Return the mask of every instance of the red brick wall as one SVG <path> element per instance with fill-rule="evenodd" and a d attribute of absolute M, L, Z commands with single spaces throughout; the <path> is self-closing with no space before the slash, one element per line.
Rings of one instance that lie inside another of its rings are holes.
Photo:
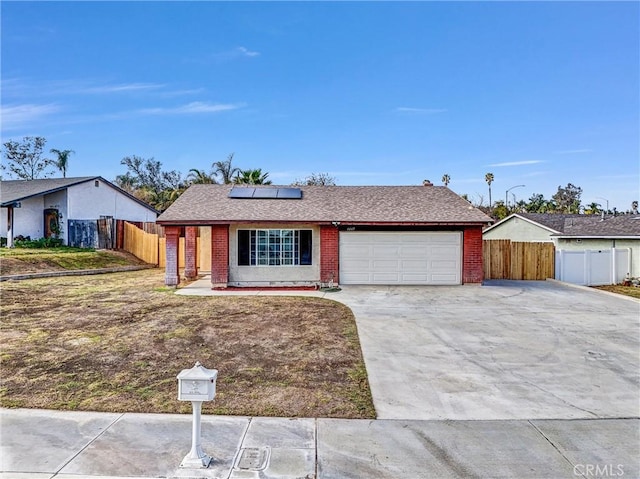
<path fill-rule="evenodd" d="M 198 228 L 193 226 L 189 226 L 185 228 L 185 267 L 184 274 L 187 279 L 193 279 L 197 277 L 197 236 Z"/>
<path fill-rule="evenodd" d="M 167 226 L 165 227 L 166 247 L 165 283 L 168 286 L 176 286 L 180 283 L 179 268 L 179 264 L 178 260 L 179 256 L 179 247 L 180 227 Z"/>
<path fill-rule="evenodd" d="M 229 225 L 213 225 L 211 229 L 211 282 L 213 287 L 226 287 L 228 282 L 229 264 Z"/>
<path fill-rule="evenodd" d="M 320 282 L 327 282 L 331 280 L 336 284 L 339 284 L 339 233 L 338 228 L 331 226 L 320 226 Z"/>
<path fill-rule="evenodd" d="M 462 283 L 482 283 L 483 277 L 482 226 L 468 227 L 464 229 L 463 236 L 463 262 Z"/>

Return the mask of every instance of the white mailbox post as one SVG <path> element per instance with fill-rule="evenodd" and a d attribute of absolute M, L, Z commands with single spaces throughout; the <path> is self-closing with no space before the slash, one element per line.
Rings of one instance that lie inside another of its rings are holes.
<path fill-rule="evenodd" d="M 193 416 L 192 439 L 192 446 L 190 451 L 185 457 L 180 465 L 183 468 L 207 468 L 212 460 L 212 458 L 203 452 L 201 445 L 201 409 L 203 401 L 210 401 L 215 398 L 216 388 L 216 382 L 218 371 L 208 369 L 202 366 L 200 362 L 196 362 L 193 368 L 183 370 L 177 375 L 178 383 L 178 400 L 192 402 Z"/>

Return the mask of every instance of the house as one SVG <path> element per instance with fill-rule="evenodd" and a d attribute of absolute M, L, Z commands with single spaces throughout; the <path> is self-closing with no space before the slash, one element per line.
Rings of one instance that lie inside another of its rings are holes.
<path fill-rule="evenodd" d="M 45 237 L 60 237 L 66 245 L 97 247 L 96 220 L 103 218 L 109 218 L 140 222 L 153 222 L 159 213 L 152 207 L 99 176 L 85 177 L 0 181 L 0 236 L 7 238 L 7 245 L 12 246 L 13 238 L 19 235 L 35 239 Z"/>
<path fill-rule="evenodd" d="M 265 186 L 193 185 L 157 219 L 157 223 L 165 226 L 166 248 L 166 285 L 179 284 L 178 264 L 178 240 L 181 228 L 185 227 L 185 277 L 197 275 L 195 241 L 197 227 L 211 227 L 211 279 L 213 287 L 242 286 L 291 286 L 329 284 L 404 284 L 423 285 L 477 283 L 482 281 L 482 228 L 493 220 L 447 188 L 436 186 L 304 186 L 298 187 Z"/>
<path fill-rule="evenodd" d="M 484 240 L 499 239 L 508 239 L 512 241 L 523 242 L 554 242 L 552 235 L 563 232 L 565 220 L 586 215 L 568 214 L 526 213 L 515 213 L 486 228 L 483 233 Z"/>
<path fill-rule="evenodd" d="M 523 242 L 553 242 L 556 250 L 555 278 L 573 283 L 590 285 L 603 284 L 614 284 L 622 281 L 628 273 L 632 277 L 640 277 L 640 215 L 602 215 L 551 214 L 515 213 L 484 230 L 483 235 L 484 240 L 501 239 Z"/>

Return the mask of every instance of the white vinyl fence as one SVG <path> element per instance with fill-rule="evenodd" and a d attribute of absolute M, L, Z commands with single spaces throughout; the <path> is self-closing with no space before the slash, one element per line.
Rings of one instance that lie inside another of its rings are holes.
<path fill-rule="evenodd" d="M 621 283 L 631 268 L 631 250 L 627 248 L 613 248 L 598 250 L 556 250 L 556 261 L 555 276 L 558 280 L 580 285 L 594 286 Z"/>

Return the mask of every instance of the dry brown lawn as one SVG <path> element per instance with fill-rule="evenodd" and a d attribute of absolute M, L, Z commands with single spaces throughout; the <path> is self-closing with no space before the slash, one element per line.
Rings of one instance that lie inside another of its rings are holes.
<path fill-rule="evenodd" d="M 594 286 L 594 288 L 618 294 L 629 296 L 635 298 L 640 299 L 640 288 L 633 286 L 624 286 L 620 284 L 616 285 Z"/>
<path fill-rule="evenodd" d="M 177 401 L 177 374 L 198 360 L 206 367 L 219 370 L 216 401 L 203 404 L 203 412 L 214 414 L 265 416 L 371 418 L 375 416 L 353 315 L 347 307 L 334 301 L 316 298 L 247 296 L 199 297 L 178 296 L 163 286 L 163 271 L 157 269 L 123 273 L 1 282 L 1 379 L 0 398 L 2 407 L 14 407 L 127 412 L 189 413 L 191 404 Z"/>

